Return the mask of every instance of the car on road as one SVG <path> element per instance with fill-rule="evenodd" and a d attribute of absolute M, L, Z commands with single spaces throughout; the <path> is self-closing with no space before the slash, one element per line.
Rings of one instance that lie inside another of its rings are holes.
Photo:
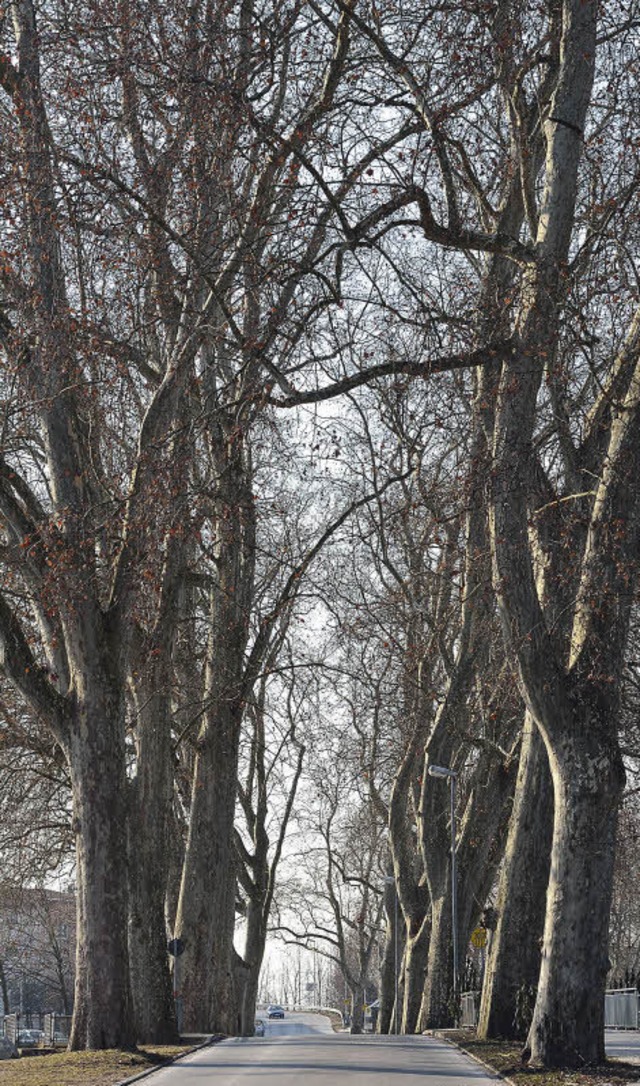
<path fill-rule="evenodd" d="M 261 1019 L 256 1019 L 255 1022 L 254 1035 L 258 1037 L 265 1037 L 265 1022 Z"/>
<path fill-rule="evenodd" d="M 272 1004 L 267 1007 L 267 1015 L 269 1019 L 285 1019 L 285 1013 L 284 1008 L 280 1005 Z"/>

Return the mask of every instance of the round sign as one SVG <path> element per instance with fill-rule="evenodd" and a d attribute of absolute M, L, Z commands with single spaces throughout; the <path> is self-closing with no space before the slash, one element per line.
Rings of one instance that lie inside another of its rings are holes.
<path fill-rule="evenodd" d="M 180 956 L 184 950 L 184 943 L 182 939 L 175 938 L 168 941 L 167 947 L 169 954 L 175 957 Z"/>
<path fill-rule="evenodd" d="M 486 946 L 487 938 L 487 933 L 485 927 L 478 927 L 471 933 L 471 942 L 474 947 L 480 949 L 484 948 Z"/>

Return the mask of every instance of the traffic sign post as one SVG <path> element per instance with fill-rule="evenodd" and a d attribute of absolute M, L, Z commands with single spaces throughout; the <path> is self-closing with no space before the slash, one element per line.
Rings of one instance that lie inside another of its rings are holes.
<path fill-rule="evenodd" d="M 471 938 L 471 942 L 474 948 L 479 949 L 480 953 L 480 987 L 484 984 L 485 961 L 485 950 L 487 943 L 487 928 L 483 926 L 478 926 L 472 933 Z"/>

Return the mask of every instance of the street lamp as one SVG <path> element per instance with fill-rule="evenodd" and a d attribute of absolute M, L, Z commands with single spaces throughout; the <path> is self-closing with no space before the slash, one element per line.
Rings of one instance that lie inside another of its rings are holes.
<path fill-rule="evenodd" d="M 448 767 L 429 765 L 428 772 L 431 777 L 448 779 L 450 784 L 451 824 L 451 884 L 452 918 L 453 975 L 454 997 L 457 1001 L 459 976 L 457 901 L 456 854 L 455 848 L 456 840 L 455 793 L 457 773 Z"/>
<path fill-rule="evenodd" d="M 394 886 L 394 1033 L 398 1036 L 398 987 L 399 983 L 398 970 L 398 940 L 399 936 L 398 923 L 398 894 L 396 880 L 392 874 L 384 877 L 385 884 Z"/>

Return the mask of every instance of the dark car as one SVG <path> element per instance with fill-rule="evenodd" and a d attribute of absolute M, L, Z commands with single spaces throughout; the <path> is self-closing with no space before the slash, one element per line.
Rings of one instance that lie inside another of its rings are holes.
<path fill-rule="evenodd" d="M 267 1010 L 267 1014 L 269 1019 L 285 1019 L 285 1012 L 282 1006 L 273 1004 L 268 1006 Z"/>

